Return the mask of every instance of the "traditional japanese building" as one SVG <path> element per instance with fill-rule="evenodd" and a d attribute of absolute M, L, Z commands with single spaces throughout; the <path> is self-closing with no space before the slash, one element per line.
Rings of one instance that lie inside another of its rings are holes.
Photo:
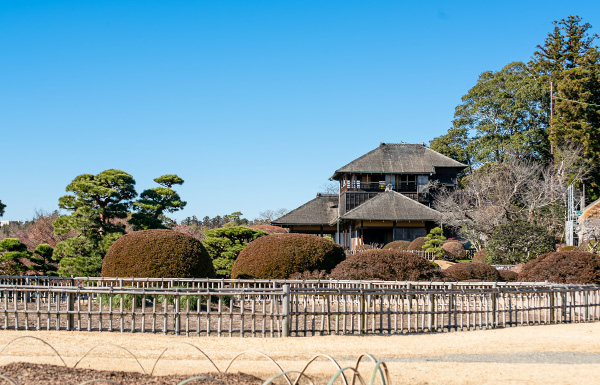
<path fill-rule="evenodd" d="M 335 171 L 331 179 L 339 182 L 339 194 L 320 194 L 314 199 L 276 220 L 272 224 L 288 228 L 293 232 L 309 233 L 323 235 L 332 235 L 340 245 L 352 249 L 361 244 L 374 244 L 381 245 L 396 240 L 411 240 L 424 235 L 435 226 L 440 214 L 431 207 L 431 196 L 426 188 L 430 181 L 435 181 L 446 188 L 456 188 L 457 174 L 467 166 L 430 149 L 423 144 L 411 144 L 405 143 L 391 144 L 381 143 L 379 147 L 360 157 Z"/>

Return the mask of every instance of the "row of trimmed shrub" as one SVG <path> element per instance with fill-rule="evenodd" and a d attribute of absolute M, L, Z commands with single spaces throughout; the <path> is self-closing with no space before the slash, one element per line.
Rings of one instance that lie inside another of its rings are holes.
<path fill-rule="evenodd" d="M 315 275 L 321 278 L 344 279 L 409 280 L 413 281 L 428 280 L 463 281 L 467 280 L 488 281 L 516 280 L 527 281 L 547 281 L 565 283 L 600 283 L 600 256 L 591 253 L 576 251 L 552 252 L 541 256 L 524 265 L 518 277 L 512 272 L 499 272 L 491 266 L 481 263 L 459 263 L 443 271 L 419 255 L 397 249 L 379 250 L 368 250 L 346 257 L 343 249 L 332 241 L 315 236 L 303 234 L 272 234 L 253 241 L 240 253 L 233 267 L 232 278 L 256 278 L 279 279 L 301 276 L 308 278 Z M 190 236 L 167 230 L 146 230 L 125 235 L 115 242 L 103 261 L 102 276 L 141 277 L 214 277 L 215 272 L 210 259 L 202 243 Z"/>

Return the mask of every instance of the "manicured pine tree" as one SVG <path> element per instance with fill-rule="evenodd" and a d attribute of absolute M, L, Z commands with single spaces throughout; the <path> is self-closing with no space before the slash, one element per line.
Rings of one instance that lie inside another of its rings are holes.
<path fill-rule="evenodd" d="M 445 254 L 445 250 L 441 247 L 446 239 L 443 235 L 443 230 L 438 227 L 434 227 L 425 238 L 425 242 L 423 248 L 426 252 L 434 254 L 436 258 L 442 258 Z"/>
<path fill-rule="evenodd" d="M 153 180 L 161 186 L 155 188 L 144 190 L 140 195 L 140 199 L 134 202 L 133 206 L 136 211 L 130 218 L 129 223 L 133 226 L 134 230 L 155 229 L 162 229 L 166 228 L 164 214 L 179 211 L 185 207 L 186 202 L 182 201 L 178 193 L 172 189 L 173 185 L 182 185 L 185 181 L 178 176 L 173 174 L 167 174 Z"/>

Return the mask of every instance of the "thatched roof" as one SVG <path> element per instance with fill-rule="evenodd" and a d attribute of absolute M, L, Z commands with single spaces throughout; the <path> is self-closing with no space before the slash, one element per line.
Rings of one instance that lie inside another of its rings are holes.
<path fill-rule="evenodd" d="M 381 143 L 380 146 L 337 170 L 331 178 L 337 180 L 345 173 L 380 173 L 384 174 L 429 173 L 435 172 L 436 167 L 464 169 L 468 166 L 461 163 L 430 149 L 423 144 L 393 143 Z"/>
<path fill-rule="evenodd" d="M 381 193 L 342 215 L 340 219 L 369 220 L 413 221 L 435 221 L 439 219 L 440 214 L 439 212 L 401 194 L 394 191 L 386 191 Z"/>
<path fill-rule="evenodd" d="M 336 220 L 338 211 L 338 194 L 317 194 L 316 198 L 295 209 L 272 222 L 273 225 L 281 226 L 282 225 L 328 225 Z"/>

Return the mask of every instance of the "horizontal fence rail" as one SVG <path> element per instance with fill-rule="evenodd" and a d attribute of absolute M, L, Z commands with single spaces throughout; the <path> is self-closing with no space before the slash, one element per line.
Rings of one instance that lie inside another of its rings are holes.
<path fill-rule="evenodd" d="M 600 316 L 600 285 L 558 285 L 545 282 L 531 283 L 464 282 L 458 283 L 430 282 L 255 280 L 116 278 L 6 277 L 0 277 L 0 329 L 25 330 L 73 330 L 165 333 L 177 335 L 267 337 L 345 334 L 353 335 L 434 332 L 499 328 L 515 326 L 597 321 Z"/>
<path fill-rule="evenodd" d="M 457 287 L 471 288 L 475 289 L 494 287 L 512 287 L 549 286 L 555 287 L 561 285 L 544 282 L 456 282 L 452 283 L 428 281 L 380 281 L 358 280 L 334 280 L 326 279 L 304 280 L 258 279 L 219 279 L 197 278 L 130 278 L 108 277 L 52 277 L 30 276 L 0 276 L 0 285 L 26 285 L 49 286 L 102 287 L 114 287 L 157 288 L 163 289 L 172 288 L 214 289 L 235 288 L 280 288 L 285 284 L 289 284 L 293 288 L 329 288 L 333 289 L 356 288 L 375 288 L 398 289 L 408 288 L 435 289 L 445 289 L 450 283 Z"/>

